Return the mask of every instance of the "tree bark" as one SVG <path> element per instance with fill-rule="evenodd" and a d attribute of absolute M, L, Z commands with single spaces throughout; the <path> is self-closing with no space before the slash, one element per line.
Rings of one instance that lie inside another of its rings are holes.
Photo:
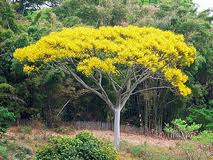
<path fill-rule="evenodd" d="M 121 109 L 120 108 L 116 108 L 115 110 L 114 108 L 114 144 L 117 150 L 118 148 L 119 150 L 120 142 L 120 115 Z"/>

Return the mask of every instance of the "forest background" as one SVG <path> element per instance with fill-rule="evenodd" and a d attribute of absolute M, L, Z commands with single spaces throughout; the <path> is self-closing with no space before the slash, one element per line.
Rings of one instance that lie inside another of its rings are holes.
<path fill-rule="evenodd" d="M 87 26 L 99 27 L 105 25 L 114 26 L 118 25 L 125 26 L 129 25 L 144 26 L 151 26 L 159 28 L 163 30 L 170 30 L 176 33 L 183 34 L 187 42 L 194 45 L 197 50 L 197 55 L 196 62 L 189 68 L 184 68 L 185 73 L 189 76 L 188 86 L 192 88 L 192 94 L 184 98 L 177 93 L 167 90 L 153 90 L 135 94 L 128 102 L 121 115 L 121 123 L 143 128 L 144 132 L 148 132 L 154 130 L 161 132 L 166 124 L 177 118 L 183 119 L 190 123 L 202 124 L 201 130 L 209 129 L 213 129 L 213 45 L 212 10 L 206 10 L 202 12 L 198 12 L 195 4 L 190 0 L 151 0 L 147 1 L 143 0 L 65 0 L 40 0 L 36 1 L 26 0 L 0 0 L 0 105 L 15 113 L 17 122 L 21 121 L 38 120 L 44 122 L 48 127 L 52 127 L 56 126 L 62 122 L 79 121 L 92 121 L 113 122 L 113 116 L 110 110 L 108 110 L 105 103 L 91 92 L 85 89 L 73 79 L 69 77 L 59 70 L 52 70 L 46 66 L 46 70 L 28 75 L 24 73 L 22 64 L 13 59 L 13 54 L 16 49 L 26 46 L 35 42 L 48 33 L 55 31 L 59 31 L 64 27 Z M 159 81 L 154 80 L 141 84 L 137 89 L 149 86 L 155 86 L 160 85 Z M 63 106 L 68 101 L 67 105 L 61 110 Z"/>

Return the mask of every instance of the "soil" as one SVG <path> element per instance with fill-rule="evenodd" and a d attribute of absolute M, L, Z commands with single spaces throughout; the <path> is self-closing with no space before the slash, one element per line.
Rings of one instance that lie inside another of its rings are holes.
<path fill-rule="evenodd" d="M 126 133 L 121 133 L 121 140 L 131 145 L 141 145 L 145 143 L 162 147 L 165 147 L 172 148 L 176 146 L 176 143 L 180 140 L 171 140 L 163 138 L 158 138 L 149 136 L 141 135 Z M 67 135 L 72 137 L 79 133 L 79 132 L 83 130 L 75 130 L 68 132 L 64 133 L 66 134 L 60 133 L 58 133 L 53 130 L 48 130 L 33 128 L 31 134 L 24 134 L 25 138 L 26 139 L 30 139 L 32 140 L 36 138 L 34 137 L 43 137 L 45 140 L 45 137 Z M 91 130 L 90 131 L 94 133 L 97 137 L 107 139 L 111 141 L 113 141 L 113 131 L 92 130 Z M 18 128 L 19 127 L 12 127 L 7 131 L 6 135 L 10 137 L 17 137 L 18 140 L 19 138 L 19 137 L 23 136 L 23 133 L 19 133 Z"/>

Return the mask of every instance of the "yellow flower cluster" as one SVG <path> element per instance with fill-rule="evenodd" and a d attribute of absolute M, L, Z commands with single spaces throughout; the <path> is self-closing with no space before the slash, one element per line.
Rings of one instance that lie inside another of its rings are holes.
<path fill-rule="evenodd" d="M 15 58 L 22 62 L 26 61 L 31 62 L 42 61 L 46 63 L 57 60 L 66 59 L 75 59 L 75 63 L 77 60 L 77 70 L 88 76 L 89 75 L 93 74 L 94 70 L 99 70 L 108 74 L 118 74 L 121 68 L 118 67 L 123 65 L 130 66 L 136 65 L 148 68 L 153 72 L 159 71 L 163 73 L 168 81 L 172 83 L 173 86 L 177 87 L 182 95 L 186 95 L 190 93 L 189 89 L 184 84 L 186 81 L 186 75 L 176 68 L 183 66 L 188 66 L 194 62 L 196 49 L 195 48 L 186 44 L 182 35 L 176 35 L 175 33 L 168 31 L 162 31 L 162 30 L 150 27 L 142 27 L 144 28 L 133 26 L 124 27 L 118 26 L 113 27 L 105 26 L 97 29 L 88 27 L 67 28 L 59 32 L 54 32 L 42 38 L 36 43 L 21 49 L 17 49 L 14 54 Z"/>
<path fill-rule="evenodd" d="M 29 74 L 33 71 L 35 70 L 35 66 L 24 65 L 23 70 L 25 73 Z"/>
<path fill-rule="evenodd" d="M 115 74 L 117 73 L 116 68 L 113 64 L 112 60 L 110 59 L 108 59 L 102 60 L 96 57 L 91 57 L 93 58 L 83 60 L 83 61 L 78 64 L 77 69 L 79 71 L 83 73 L 88 76 L 92 74 L 93 70 L 99 70 L 106 73 L 111 74 Z"/>
<path fill-rule="evenodd" d="M 182 71 L 180 69 L 168 68 L 164 70 L 165 74 L 165 78 L 170 82 L 171 82 L 172 85 L 178 88 L 181 94 L 181 95 L 186 96 L 189 94 L 191 94 L 191 89 L 185 86 L 184 84 L 188 79 L 188 77 L 182 73 Z"/>

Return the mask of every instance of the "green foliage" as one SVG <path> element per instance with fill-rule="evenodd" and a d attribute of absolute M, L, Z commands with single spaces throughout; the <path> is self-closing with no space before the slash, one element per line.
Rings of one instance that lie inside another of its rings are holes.
<path fill-rule="evenodd" d="M 7 149 L 4 145 L 3 147 L 0 143 L 0 158 L 3 157 L 1 158 L 7 159 L 8 155 Z"/>
<path fill-rule="evenodd" d="M 20 0 L 22 1 L 16 0 L 14 0 L 11 2 L 16 10 L 16 12 L 21 13 L 19 14 L 24 14 L 24 15 L 28 13 L 26 12 L 33 11 L 39 9 L 40 9 L 41 6 L 55 7 L 59 5 L 59 3 L 63 0 L 35 0 L 37 1 L 33 0 Z"/>
<path fill-rule="evenodd" d="M 213 132 L 211 131 L 210 131 L 205 130 L 203 131 L 198 135 L 192 137 L 193 140 L 199 142 L 199 143 L 209 145 L 207 144 L 212 145 L 213 145 Z"/>
<path fill-rule="evenodd" d="M 190 122 L 194 122 L 199 124 L 203 124 L 202 125 L 201 129 L 204 130 L 208 130 L 206 129 L 212 130 L 213 128 L 213 108 L 205 109 L 207 108 L 202 108 L 200 109 L 192 109 L 189 116 L 188 115 L 187 120 Z"/>
<path fill-rule="evenodd" d="M 212 99 L 210 100 L 209 101 L 209 105 L 213 107 L 213 99 Z"/>
<path fill-rule="evenodd" d="M 6 93 L 13 94 L 15 92 L 15 88 L 10 85 L 6 83 L 0 83 L 0 89 L 2 93 Z"/>
<path fill-rule="evenodd" d="M 15 22 L 15 16 L 14 11 L 11 7 L 8 1 L 6 0 L 1 0 L 0 3 L 0 26 L 2 26 L 8 29 L 11 29 L 13 31 L 17 31 L 18 29 L 17 24 Z"/>
<path fill-rule="evenodd" d="M 139 0 L 139 1 L 142 5 L 147 4 L 159 4 L 160 2 L 160 0 Z"/>
<path fill-rule="evenodd" d="M 193 122 L 192 124 L 188 124 L 185 120 L 180 119 L 176 119 L 172 121 L 171 124 L 166 124 L 166 128 L 165 126 L 164 131 L 167 133 L 174 134 L 179 137 L 182 138 L 187 139 L 185 138 L 189 138 L 197 131 L 199 130 L 202 125 L 201 124 L 197 124 Z"/>
<path fill-rule="evenodd" d="M 143 144 L 145 145 L 138 146 L 134 146 L 130 147 L 130 151 L 133 157 L 141 157 L 144 153 L 145 152 L 147 151 L 147 144 Z"/>
<path fill-rule="evenodd" d="M 65 159 L 74 160 L 91 160 L 95 159 L 100 160 L 117 160 L 118 158 L 118 154 L 117 152 L 110 143 L 100 140 L 94 137 L 92 133 L 84 131 L 84 132 L 79 133 L 75 138 L 63 137 L 55 137 L 51 138 L 48 144 L 41 149 L 37 151 L 36 155 L 36 159 L 43 159 L 47 160 L 56 159 L 61 160 Z"/>
<path fill-rule="evenodd" d="M 96 7 L 96 1 L 86 0 L 66 0 L 61 5 L 54 9 L 55 14 L 59 17 L 59 19 L 66 27 L 70 27 L 77 24 L 81 23 L 89 25 L 96 25 L 98 20 L 97 12 Z"/>
<path fill-rule="evenodd" d="M 7 129 L 8 128 L 10 123 L 15 121 L 15 117 L 14 113 L 7 111 L 9 110 L 3 107 L 0 107 L 0 134 L 5 133 Z"/>

